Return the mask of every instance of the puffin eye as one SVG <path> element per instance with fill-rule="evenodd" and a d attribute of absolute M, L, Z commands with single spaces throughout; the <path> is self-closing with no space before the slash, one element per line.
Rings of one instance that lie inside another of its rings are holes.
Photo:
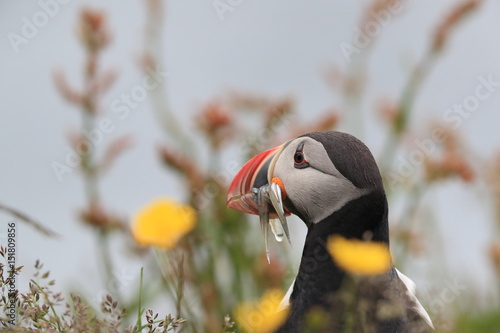
<path fill-rule="evenodd" d="M 297 148 L 297 149 L 294 155 L 294 167 L 300 169 L 306 168 L 309 167 L 309 163 L 306 160 L 303 151 L 304 143 L 301 143 Z"/>
<path fill-rule="evenodd" d="M 294 160 L 295 164 L 301 164 L 303 163 L 305 159 L 303 153 L 299 151 L 297 152 L 296 152 L 294 156 Z"/>

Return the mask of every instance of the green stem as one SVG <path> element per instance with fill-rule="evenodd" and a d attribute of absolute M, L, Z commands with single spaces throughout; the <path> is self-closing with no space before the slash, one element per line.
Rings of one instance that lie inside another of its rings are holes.
<path fill-rule="evenodd" d="M 350 333 L 354 332 L 355 322 L 356 319 L 354 314 L 356 313 L 355 308 L 356 295 L 357 291 L 357 286 L 351 278 L 344 278 L 343 286 L 341 290 L 344 294 L 345 300 L 345 309 L 344 314 L 346 315 L 345 320 L 345 333 Z"/>
<path fill-rule="evenodd" d="M 424 184 L 419 183 L 411 189 L 407 197 L 406 207 L 403 211 L 403 218 L 401 223 L 401 227 L 405 231 L 410 231 L 412 226 L 412 222 L 415 220 L 415 216 L 417 212 L 424 193 Z M 397 261 L 399 269 L 404 270 L 405 257 L 408 253 L 409 245 L 409 241 L 404 241 L 397 243 L 402 245 L 402 251 L 396 261 Z"/>
<path fill-rule="evenodd" d="M 178 270 L 180 274 L 178 281 L 176 294 L 176 318 L 181 318 L 181 314 L 182 304 L 184 293 L 184 256 L 181 252 L 177 265 L 178 263 Z"/>
<path fill-rule="evenodd" d="M 138 307 L 138 316 L 136 324 L 136 326 L 140 328 L 139 330 L 138 328 L 139 333 L 142 329 L 142 316 L 143 312 L 142 307 L 142 298 L 143 278 L 143 273 L 144 269 L 145 268 L 141 267 L 140 274 L 140 284 L 139 288 Z"/>
<path fill-rule="evenodd" d="M 180 142 L 180 148 L 191 156 L 194 156 L 194 146 L 189 134 L 185 132 L 185 126 L 181 126 L 177 118 L 171 108 L 165 92 L 162 88 L 166 86 L 166 78 L 155 89 L 150 92 L 153 106 L 160 123 L 163 127 L 166 134 L 176 142 Z M 157 2 L 150 2 L 148 9 L 148 20 L 145 27 L 145 51 L 148 58 L 148 66 L 154 67 L 146 69 L 157 71 L 166 69 L 160 62 L 159 59 L 164 59 L 161 48 L 161 37 L 164 31 L 163 26 L 163 9 L 165 5 L 162 0 Z"/>
<path fill-rule="evenodd" d="M 105 285 L 112 280 L 113 276 L 113 265 L 110 251 L 109 250 L 109 232 L 104 229 L 100 229 L 98 234 L 99 238 L 98 237 L 99 250 L 103 271 L 102 278 Z M 121 302 L 121 295 L 117 289 L 113 295 L 120 304 Z"/>
<path fill-rule="evenodd" d="M 403 91 L 399 104 L 397 117 L 392 127 L 383 149 L 380 167 L 384 174 L 388 170 L 395 154 L 400 145 L 400 141 L 401 137 L 407 128 L 409 119 L 413 108 L 416 97 L 421 87 L 424 78 L 430 71 L 431 67 L 435 61 L 437 54 L 434 52 L 430 51 L 418 65 L 416 66 L 408 80 Z"/>

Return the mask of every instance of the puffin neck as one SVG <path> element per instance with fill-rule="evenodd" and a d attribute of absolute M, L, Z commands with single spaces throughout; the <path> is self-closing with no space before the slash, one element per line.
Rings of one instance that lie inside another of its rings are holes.
<path fill-rule="evenodd" d="M 314 234 L 314 238 L 321 237 L 326 241 L 331 235 L 336 234 L 348 238 L 353 238 L 363 240 L 369 240 L 389 244 L 388 215 L 388 203 L 384 192 L 379 190 L 375 190 L 361 197 L 351 201 L 337 211 L 318 223 L 314 224 L 309 224 L 308 239 L 310 234 Z"/>
<path fill-rule="evenodd" d="M 370 241 L 381 242 L 389 245 L 388 216 L 388 207 L 386 197 L 384 191 L 373 191 L 348 203 L 339 210 L 322 221 L 315 224 L 309 223 L 299 271 L 299 277 L 302 271 L 306 271 L 310 274 L 318 275 L 333 282 L 338 279 L 337 283 L 329 286 L 335 290 L 339 285 L 345 273 L 342 269 L 335 265 L 328 252 L 326 245 L 329 237 L 333 235 L 340 235 L 346 238 L 352 239 L 353 238 L 363 240 L 370 234 Z M 314 265 L 310 264 L 314 261 Z"/>
<path fill-rule="evenodd" d="M 317 224 L 308 223 L 308 230 L 299 269 L 291 299 L 293 304 L 289 320 L 284 327 L 299 325 L 302 317 L 312 306 L 323 306 L 327 309 L 331 304 L 330 295 L 341 287 L 347 273 L 336 265 L 329 255 L 326 244 L 330 235 L 337 234 L 347 238 L 353 238 L 362 239 L 366 236 L 366 232 L 370 232 L 372 236 L 371 240 L 389 244 L 387 216 L 388 215 L 387 200 L 383 191 L 374 191 L 348 203 L 339 210 Z"/>

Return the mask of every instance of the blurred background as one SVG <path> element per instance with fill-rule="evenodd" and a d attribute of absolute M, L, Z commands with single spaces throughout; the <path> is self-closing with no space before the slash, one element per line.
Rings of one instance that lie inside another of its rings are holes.
<path fill-rule="evenodd" d="M 500 102 L 500 19 L 500 3 L 493 1 L 385 1 L 333 2 L 216 0 L 198 2 L 155 0 L 118 2 L 43 0 L 37 2 L 0 0 L 0 155 L 0 234 L 11 221 L 18 221 L 18 265 L 24 266 L 17 288 L 25 290 L 38 258 L 57 281 L 56 290 L 78 292 L 97 305 L 104 294 L 111 294 L 126 304 L 136 304 L 141 267 L 145 267 L 144 280 L 167 290 L 173 285 L 172 266 L 182 252 L 153 250 L 136 245 L 128 230 L 135 212 L 156 198 L 168 197 L 196 208 L 199 225 L 181 248 L 190 255 L 186 287 L 202 298 L 198 311 L 205 311 L 204 324 L 193 331 L 215 331 L 234 304 L 256 297 L 269 286 L 289 287 L 297 268 L 306 230 L 298 218 L 291 221 L 292 246 L 273 243 L 272 251 L 276 264 L 268 265 L 262 258 L 263 247 L 257 218 L 224 211 L 224 188 L 247 159 L 253 154 L 309 131 L 325 129 L 348 131 L 364 141 L 380 163 L 389 197 L 392 249 L 398 267 L 418 284 L 418 294 L 440 331 L 499 332 L 500 323 L 498 303 L 500 280 L 500 115 L 497 110 Z M 167 292 L 148 296 L 142 307 L 154 307 L 163 313 L 176 312 L 179 293 Z M 245 284 L 254 277 L 257 282 L 247 285 L 232 299 L 221 300 L 216 314 L 208 314 L 203 302 L 226 295 L 221 285 L 228 279 L 231 284 Z M 58 235 L 47 236 L 8 212 L 20 211 Z M 92 141 L 89 154 L 80 159 L 74 154 L 85 139 Z M 220 272 L 201 278 L 208 261 L 201 253 L 215 256 L 211 267 Z M 207 290 L 191 285 L 204 279 L 211 282 Z M 238 243 L 246 231 L 251 243 Z M 231 256 L 239 251 L 246 261 Z"/>

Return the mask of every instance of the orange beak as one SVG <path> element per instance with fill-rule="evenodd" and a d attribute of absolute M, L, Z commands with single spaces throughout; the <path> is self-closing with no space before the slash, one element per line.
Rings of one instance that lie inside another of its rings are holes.
<path fill-rule="evenodd" d="M 257 155 L 248 161 L 237 174 L 229 186 L 227 197 L 227 207 L 251 214 L 259 215 L 259 210 L 252 191 L 253 187 L 260 187 L 268 182 L 268 169 L 267 167 L 274 156 L 281 146 L 278 146 Z M 256 180 L 258 183 L 262 182 L 262 184 L 256 184 Z"/>
<path fill-rule="evenodd" d="M 290 243 L 289 229 L 287 223 L 286 216 L 291 214 L 284 207 L 283 201 L 286 197 L 286 193 L 284 185 L 281 179 L 277 177 L 273 177 L 274 164 L 277 156 L 281 153 L 281 149 L 286 145 L 282 145 L 259 154 L 248 161 L 236 175 L 229 187 L 227 197 L 227 207 L 251 214 L 259 215 L 260 223 L 264 238 L 267 258 L 270 262 L 268 239 L 269 227 L 277 240 L 280 243 L 285 236 Z"/>

